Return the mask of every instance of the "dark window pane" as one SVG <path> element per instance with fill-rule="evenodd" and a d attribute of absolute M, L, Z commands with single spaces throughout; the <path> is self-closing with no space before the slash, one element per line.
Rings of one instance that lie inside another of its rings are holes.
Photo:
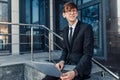
<path fill-rule="evenodd" d="M 26 23 L 30 24 L 30 17 L 31 19 L 30 12 L 30 0 L 26 0 L 26 12 L 25 10 L 26 14 Z"/>
<path fill-rule="evenodd" d="M 1 1 L 9 1 L 7 0 L 0 0 Z"/>
<path fill-rule="evenodd" d="M 99 25 L 100 20 L 99 22 L 99 6 L 97 5 L 93 5 L 95 6 L 92 6 L 82 9 L 82 21 L 85 22 L 86 22 L 92 25 L 94 33 L 94 40 L 95 38 L 94 47 L 94 54 L 98 56 L 99 54 L 99 56 L 103 56 L 103 54 L 99 52 L 101 48 L 100 44 L 101 44 L 99 40 L 100 40 L 99 35 L 100 35 L 99 30 L 100 26 Z"/>
<path fill-rule="evenodd" d="M 40 24 L 46 25 L 45 24 L 45 1 L 44 0 L 40 0 L 40 9 L 39 7 L 40 11 Z"/>
<path fill-rule="evenodd" d="M 25 0 L 25 2 L 22 0 L 21 0 L 21 4 L 19 5 L 24 6 L 25 6 L 25 11 L 22 15 L 25 16 L 25 22 L 29 24 L 40 24 L 45 25 L 46 23 L 45 24 L 46 20 L 45 22 L 46 19 L 45 19 L 48 14 L 48 11 L 46 16 L 46 5 L 48 6 L 49 2 L 48 4 L 45 4 L 47 2 L 44 0 Z M 25 27 L 20 27 L 20 33 L 24 34 L 20 36 L 21 38 L 20 43 L 21 41 L 21 46 L 20 44 L 21 48 L 20 49 L 21 53 L 25 53 L 30 51 L 31 47 L 31 35 L 30 37 L 31 31 L 31 26 L 23 26 Z M 45 46 L 44 41 L 44 35 L 43 37 L 44 33 L 44 29 L 40 27 L 36 26 L 32 26 L 34 27 L 33 32 L 34 36 L 33 37 L 34 44 L 33 42 L 33 48 L 35 52 L 40 50 L 44 49 L 44 44 Z M 24 11 L 23 9 L 21 6 L 21 11 Z M 47 21 L 48 23 L 48 18 Z M 48 0 L 47 1 L 48 3 Z"/>
<path fill-rule="evenodd" d="M 8 4 L 2 3 L 0 3 L 0 21 L 8 21 Z"/>
<path fill-rule="evenodd" d="M 3 55 L 1 54 L 9 50 L 9 44 L 8 39 L 9 41 L 8 37 L 9 39 L 8 34 L 8 25 L 0 25 L 0 55 Z M 8 3 L 3 3 L 1 2 L 0 5 L 0 22 L 7 22 L 8 20 Z M 0 0 L 1 1 L 5 1 L 7 0 Z"/>
<path fill-rule="evenodd" d="M 83 0 L 80 2 L 85 3 L 92 1 L 93 0 Z"/>
<path fill-rule="evenodd" d="M 63 4 L 60 4 L 59 7 L 59 11 L 60 13 L 59 17 L 60 21 L 59 19 L 60 23 L 59 25 L 60 27 L 60 31 L 61 31 L 67 26 L 67 22 L 66 19 L 63 18 L 62 12 Z"/>
<path fill-rule="evenodd" d="M 38 23 L 38 18 L 39 20 L 38 13 L 38 7 L 39 3 L 38 5 L 38 0 L 32 0 L 32 23 Z"/>

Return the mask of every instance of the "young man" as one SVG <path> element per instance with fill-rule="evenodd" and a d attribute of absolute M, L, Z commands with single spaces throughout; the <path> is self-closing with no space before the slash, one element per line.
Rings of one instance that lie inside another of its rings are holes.
<path fill-rule="evenodd" d="M 68 22 L 68 26 L 64 29 L 63 34 L 63 43 L 64 47 L 63 45 L 63 50 L 61 58 L 61 61 L 56 64 L 56 67 L 60 70 L 62 70 L 64 66 L 65 62 L 66 64 L 75 65 L 77 66 L 72 70 L 62 74 L 60 78 L 62 79 L 60 80 L 83 80 L 89 77 L 90 75 L 92 65 L 91 60 L 93 53 L 93 43 L 94 45 L 93 40 L 94 40 L 93 37 L 93 33 L 92 28 L 89 24 L 83 23 L 77 19 L 78 14 L 78 10 L 76 5 L 72 2 L 69 2 L 65 4 L 63 10 L 63 16 Z M 57 77 L 56 79 L 51 77 L 51 79 L 49 78 L 46 80 L 57 80 Z"/>

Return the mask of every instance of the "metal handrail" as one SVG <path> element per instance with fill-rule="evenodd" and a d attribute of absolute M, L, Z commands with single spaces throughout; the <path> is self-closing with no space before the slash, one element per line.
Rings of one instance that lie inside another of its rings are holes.
<path fill-rule="evenodd" d="M 61 50 L 63 49 L 55 42 L 53 44 L 56 46 Z M 47 38 L 48 40 L 48 38 L 45 34 L 45 38 Z"/>
<path fill-rule="evenodd" d="M 92 62 L 94 62 L 96 64 L 100 67 L 111 75 L 115 78 L 119 80 L 120 78 L 120 77 L 111 71 L 106 67 L 93 58 L 92 57 Z M 60 36 L 59 35 L 57 36 L 61 37 L 62 41 L 64 39 Z"/>
<path fill-rule="evenodd" d="M 111 71 L 106 67 L 93 58 L 92 57 L 92 62 L 93 62 L 99 66 L 100 67 L 111 75 L 115 78 L 119 80 L 120 78 L 120 77 Z M 64 39 L 60 36 L 56 34 L 56 35 L 60 37 L 57 38 L 61 37 L 59 38 L 62 40 Z"/>
<path fill-rule="evenodd" d="M 118 79 L 120 79 L 119 76 L 115 74 L 106 67 L 93 58 L 92 57 L 92 62 L 93 62 L 103 69 L 104 70 L 110 74 L 115 78 Z M 55 33 L 53 34 L 59 38 L 59 39 L 63 40 L 63 38 L 57 34 L 52 31 L 50 32 Z"/>
<path fill-rule="evenodd" d="M 26 24 L 18 23 L 20 24 L 16 23 L 4 22 L 0 22 L 0 24 L 3 24 L 8 25 L 6 24 L 10 25 L 8 24 L 14 25 L 18 25 L 31 26 L 31 27 L 34 26 L 42 27 L 49 31 L 49 33 L 52 33 L 57 37 L 62 40 L 63 40 L 63 38 L 48 28 L 44 25 L 32 24 Z M 93 62 L 103 69 L 104 70 L 114 77 L 114 78 L 119 79 L 120 79 L 118 75 L 115 74 L 106 67 L 93 58 L 92 57 L 92 62 Z M 33 61 L 33 51 L 31 51 L 31 58 Z M 32 45 L 31 43 L 31 47 L 33 44 L 31 41 Z M 31 38 L 31 39 L 33 39 L 32 35 Z M 32 41 L 34 40 L 32 40 L 30 40 Z M 32 29 L 31 28 L 31 30 L 32 30 Z M 49 47 L 50 49 L 50 46 Z M 32 48 L 32 50 L 33 50 L 33 49 Z"/>
<path fill-rule="evenodd" d="M 104 70 L 110 74 L 115 78 L 119 80 L 120 79 L 118 75 L 115 74 L 106 67 L 104 66 L 96 60 L 93 58 L 92 57 L 92 61 Z"/>
<path fill-rule="evenodd" d="M 115 78 L 119 80 L 120 79 L 118 75 L 115 74 L 106 67 L 93 58 L 92 57 L 92 62 L 93 62 L 99 66 L 100 67 L 111 75 Z M 57 34 L 55 33 L 56 36 L 62 40 L 63 40 L 63 38 Z M 53 31 L 52 33 L 54 33 Z"/>
<path fill-rule="evenodd" d="M 0 22 L 0 24 L 5 25 L 16 25 L 27 26 L 31 26 L 31 28 L 34 26 L 38 27 L 42 27 L 47 30 L 49 31 L 49 36 L 51 36 L 50 32 L 51 33 L 52 33 L 56 36 L 62 40 L 62 38 L 51 30 L 44 25 L 34 24 L 28 24 L 18 23 L 4 22 Z M 32 33 L 33 29 L 31 29 L 31 60 L 31 61 L 35 60 L 33 58 L 33 46 L 32 48 L 33 44 L 33 40 L 32 39 L 33 39 L 33 35 L 32 34 L 34 33 Z M 51 42 L 49 38 L 49 61 L 51 57 L 50 54 L 51 56 L 51 49 L 50 51 L 51 47 L 50 45 L 51 45 L 50 41 Z"/>
<path fill-rule="evenodd" d="M 15 25 L 28 26 L 37 26 L 35 27 L 39 26 L 37 27 L 42 27 L 49 31 L 50 32 L 51 32 L 56 36 L 62 40 L 63 40 L 63 38 L 54 32 L 52 31 L 54 30 L 51 30 L 44 25 L 34 24 L 29 24 L 17 23 L 5 22 L 0 22 L 0 24 L 7 25 Z"/>

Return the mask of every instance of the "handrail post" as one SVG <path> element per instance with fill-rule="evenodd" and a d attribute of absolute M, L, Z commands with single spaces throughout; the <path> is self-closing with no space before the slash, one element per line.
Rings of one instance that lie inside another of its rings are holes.
<path fill-rule="evenodd" d="M 48 36 L 49 34 L 49 43 L 48 41 L 49 47 L 49 54 L 48 52 L 49 58 L 49 63 L 51 60 L 51 32 L 50 30 Z"/>
<path fill-rule="evenodd" d="M 31 26 L 31 61 L 34 61 L 34 58 L 33 55 L 34 57 L 33 52 L 33 26 Z"/>

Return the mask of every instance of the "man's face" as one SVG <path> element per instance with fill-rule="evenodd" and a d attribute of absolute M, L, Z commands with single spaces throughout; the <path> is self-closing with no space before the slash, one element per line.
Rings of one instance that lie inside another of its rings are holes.
<path fill-rule="evenodd" d="M 74 9 L 71 9 L 67 11 L 66 10 L 63 14 L 63 17 L 67 19 L 68 22 L 74 22 L 76 19 L 78 15 L 78 12 L 76 8 L 72 8 Z"/>

